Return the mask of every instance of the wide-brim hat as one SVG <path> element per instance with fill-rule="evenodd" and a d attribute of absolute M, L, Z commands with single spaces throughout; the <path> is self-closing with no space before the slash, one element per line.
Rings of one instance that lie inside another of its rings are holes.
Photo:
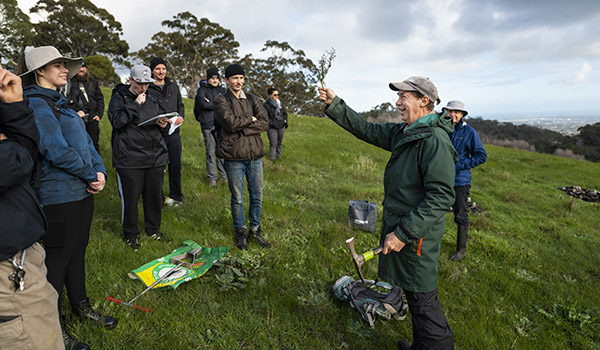
<path fill-rule="evenodd" d="M 464 112 L 464 116 L 468 115 L 468 111 L 467 111 L 463 102 L 458 100 L 451 100 L 453 101 L 449 101 L 446 106 L 441 109 L 444 110 L 456 110 Z"/>
<path fill-rule="evenodd" d="M 65 61 L 65 66 L 68 70 L 67 76 L 69 80 L 76 75 L 82 63 L 83 59 L 82 57 L 76 58 L 64 57 L 54 46 L 42 46 L 40 47 L 36 47 L 26 50 L 24 54 L 25 58 L 25 64 L 28 71 L 20 75 L 23 82 L 23 86 L 31 85 L 36 83 L 34 75 L 35 70 L 41 68 L 50 63 L 57 61 Z"/>

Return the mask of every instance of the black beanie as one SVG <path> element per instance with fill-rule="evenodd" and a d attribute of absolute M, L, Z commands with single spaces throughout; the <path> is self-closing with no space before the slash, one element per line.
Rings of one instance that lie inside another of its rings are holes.
<path fill-rule="evenodd" d="M 213 77 L 219 78 L 219 76 L 218 69 L 214 67 L 212 68 L 207 69 L 206 74 L 207 77 L 205 78 L 209 79 Z"/>
<path fill-rule="evenodd" d="M 238 64 L 230 64 L 225 70 L 225 77 L 228 78 L 234 75 L 246 75 L 242 66 Z"/>
<path fill-rule="evenodd" d="M 150 65 L 150 70 L 152 71 L 157 65 L 161 64 L 165 65 L 165 67 L 167 66 L 166 61 L 161 57 L 155 57 L 151 60 Z"/>

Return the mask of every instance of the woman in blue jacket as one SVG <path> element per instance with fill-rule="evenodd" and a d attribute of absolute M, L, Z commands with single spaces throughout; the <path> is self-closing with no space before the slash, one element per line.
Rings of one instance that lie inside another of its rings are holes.
<path fill-rule="evenodd" d="M 448 102 L 447 106 L 443 108 L 453 120 L 454 126 L 454 132 L 450 133 L 450 138 L 459 156 L 459 160 L 455 166 L 455 183 L 454 187 L 456 195 L 455 202 L 452 207 L 454 212 L 454 220 L 457 225 L 457 248 L 455 253 L 450 259 L 460 261 L 466 257 L 466 246 L 469 224 L 467 208 L 467 203 L 470 192 L 472 174 L 471 169 L 484 163 L 487 159 L 487 155 L 482 143 L 476 130 L 466 123 L 462 118 L 468 114 L 463 102 L 455 100 Z"/>
<path fill-rule="evenodd" d="M 49 226 L 44 241 L 46 252 L 47 278 L 58 293 L 58 308 L 60 314 L 64 284 L 66 287 L 73 314 L 82 319 L 89 319 L 102 326 L 109 328 L 116 326 L 117 320 L 109 316 L 100 315 L 91 309 L 85 286 L 85 253 L 88 242 L 94 207 L 93 195 L 99 192 L 105 187 L 106 169 L 87 132 L 83 121 L 74 110 L 63 108 L 66 98 L 58 92 L 58 88 L 66 84 L 77 72 L 82 62 L 81 58 L 74 59 L 63 57 L 56 48 L 49 46 L 28 49 L 26 51 L 18 69 L 23 80 L 24 94 L 28 99 L 35 116 L 35 121 L 40 134 L 39 149 L 41 159 L 41 179 L 38 174 L 39 194 Z M 63 321 L 63 339 L 67 349 L 90 349 L 87 345 L 76 340 L 66 331 Z"/>

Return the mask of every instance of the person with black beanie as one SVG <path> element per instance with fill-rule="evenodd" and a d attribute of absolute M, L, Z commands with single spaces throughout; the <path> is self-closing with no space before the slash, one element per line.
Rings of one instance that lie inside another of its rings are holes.
<path fill-rule="evenodd" d="M 175 82 L 166 77 L 167 71 L 167 62 L 161 57 L 156 57 L 151 60 L 150 69 L 152 73 L 152 77 L 155 81 L 149 85 L 147 93 L 153 97 L 158 102 L 160 115 L 172 112 L 177 112 L 179 116 L 174 124 L 180 125 L 184 120 L 184 116 L 185 112 L 179 87 Z M 165 136 L 165 142 L 167 146 L 169 158 L 168 172 L 169 182 L 169 194 L 163 198 L 163 205 L 177 207 L 182 205 L 183 198 L 181 182 L 181 162 L 182 146 L 179 127 L 172 134 Z"/>
<path fill-rule="evenodd" d="M 218 69 L 213 67 L 206 70 L 207 75 L 206 80 L 201 81 L 195 99 L 194 110 L 195 118 L 200 122 L 205 145 L 206 161 L 206 174 L 209 180 L 209 187 L 215 187 L 220 173 L 223 182 L 227 182 L 228 178 L 224 166 L 224 158 L 216 158 L 216 135 L 217 131 L 214 124 L 214 101 L 216 97 L 225 93 L 227 90 L 220 85 Z"/>

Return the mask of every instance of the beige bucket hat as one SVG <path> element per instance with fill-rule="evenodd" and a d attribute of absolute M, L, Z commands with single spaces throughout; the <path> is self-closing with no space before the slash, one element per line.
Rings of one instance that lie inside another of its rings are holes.
<path fill-rule="evenodd" d="M 68 70 L 68 79 L 70 79 L 76 75 L 83 61 L 83 57 L 75 58 L 64 57 L 54 46 L 43 46 L 31 48 L 25 51 L 25 63 L 28 71 L 20 75 L 23 82 L 23 86 L 31 85 L 36 83 L 34 71 L 50 63 L 58 60 L 67 62 L 65 65 Z"/>

